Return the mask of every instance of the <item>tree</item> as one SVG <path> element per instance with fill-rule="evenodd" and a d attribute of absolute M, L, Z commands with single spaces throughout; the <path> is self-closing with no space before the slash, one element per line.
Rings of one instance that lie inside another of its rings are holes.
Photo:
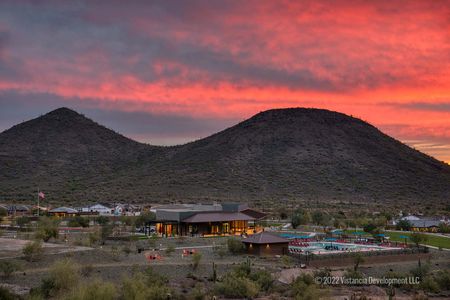
<path fill-rule="evenodd" d="M 57 220 L 53 220 L 49 218 L 45 217 L 42 217 L 38 224 L 38 229 L 36 235 L 36 237 L 43 240 L 44 242 L 48 242 L 51 238 L 57 238 L 59 233 L 58 226 L 59 225 Z"/>
<path fill-rule="evenodd" d="M 107 238 L 112 234 L 113 228 L 111 225 L 103 225 L 100 232 L 101 240 L 102 244 L 104 245 Z"/>
<path fill-rule="evenodd" d="M 399 221 L 398 221 L 396 225 L 396 229 L 399 230 L 409 231 L 411 228 L 411 223 L 407 220 L 401 220 Z"/>
<path fill-rule="evenodd" d="M 374 223 L 370 222 L 366 224 L 363 227 L 363 229 L 365 232 L 372 233 L 377 229 L 377 227 Z"/>
<path fill-rule="evenodd" d="M 28 243 L 23 247 L 22 252 L 23 253 L 26 260 L 31 262 L 36 261 L 41 258 L 43 252 L 42 243 L 41 241 L 34 241 Z"/>
<path fill-rule="evenodd" d="M 410 238 L 411 242 L 413 242 L 416 246 L 418 248 L 420 244 L 426 241 L 427 241 L 427 236 L 423 234 L 415 232 L 411 234 Z"/>
<path fill-rule="evenodd" d="M 86 218 L 79 216 L 75 216 L 69 220 L 68 225 L 70 227 L 82 227 L 84 228 L 89 227 L 89 220 Z"/>
<path fill-rule="evenodd" d="M 291 218 L 291 222 L 292 226 L 294 229 L 301 225 L 307 224 L 309 220 L 309 217 L 306 211 L 302 210 L 296 210 L 292 216 Z"/>
<path fill-rule="evenodd" d="M 354 257 L 354 269 L 353 267 L 354 272 L 357 272 L 360 264 L 363 263 L 364 263 L 365 259 L 364 258 L 360 253 L 356 253 Z"/>
<path fill-rule="evenodd" d="M 143 212 L 140 216 L 138 216 L 135 222 L 135 226 L 137 227 L 141 227 L 144 226 L 152 221 L 153 221 L 156 219 L 156 215 L 152 212 L 148 211 L 147 212 Z"/>
<path fill-rule="evenodd" d="M 321 225 L 324 224 L 325 218 L 324 214 L 320 211 L 314 211 L 312 215 L 312 219 L 313 223 L 317 225 Z"/>
<path fill-rule="evenodd" d="M 109 218 L 105 216 L 98 216 L 98 218 L 97 216 L 95 220 L 99 225 L 103 226 L 108 224 L 109 222 Z"/>

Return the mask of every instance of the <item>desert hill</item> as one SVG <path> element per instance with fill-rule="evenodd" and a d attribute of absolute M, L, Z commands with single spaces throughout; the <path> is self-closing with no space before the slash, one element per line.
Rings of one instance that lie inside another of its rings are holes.
<path fill-rule="evenodd" d="M 31 198 L 37 186 L 46 191 L 51 202 L 82 201 L 110 201 L 163 202 L 171 200 L 188 201 L 228 200 L 245 201 L 296 199 L 325 201 L 330 200 L 431 201 L 450 202 L 450 167 L 386 135 L 371 125 L 358 119 L 339 113 L 325 110 L 299 108 L 270 110 L 262 112 L 247 120 L 211 136 L 185 145 L 170 147 L 150 146 L 133 141 L 99 125 L 72 110 L 61 108 L 38 118 L 15 126 L 0 134 L 0 199 L 9 200 Z"/>

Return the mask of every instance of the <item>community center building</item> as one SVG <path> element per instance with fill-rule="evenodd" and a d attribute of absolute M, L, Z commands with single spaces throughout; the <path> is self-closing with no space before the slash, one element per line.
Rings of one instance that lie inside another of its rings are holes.
<path fill-rule="evenodd" d="M 179 204 L 159 206 L 151 209 L 156 215 L 156 220 L 151 222 L 149 225 L 155 226 L 156 233 L 165 236 L 200 236 L 252 234 L 259 231 L 258 221 L 265 217 L 264 213 L 249 208 L 247 204 L 229 203 L 224 204 L 213 204 L 209 205 L 201 204 Z"/>

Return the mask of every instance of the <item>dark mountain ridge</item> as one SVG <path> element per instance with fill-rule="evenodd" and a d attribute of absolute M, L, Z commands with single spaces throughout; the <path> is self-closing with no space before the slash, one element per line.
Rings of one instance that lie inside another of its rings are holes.
<path fill-rule="evenodd" d="M 0 200 L 30 199 L 38 186 L 46 191 L 52 201 L 112 201 L 161 202 L 170 200 L 189 201 L 218 200 L 257 201 L 264 199 L 339 200 L 424 201 L 450 201 L 450 166 L 411 148 L 384 134 L 370 124 L 343 114 L 325 110 L 300 108 L 268 110 L 232 127 L 203 139 L 180 146 L 164 147 L 146 145 L 136 142 L 107 129 L 69 109 L 61 108 L 38 118 L 15 126 L 0 134 Z"/>

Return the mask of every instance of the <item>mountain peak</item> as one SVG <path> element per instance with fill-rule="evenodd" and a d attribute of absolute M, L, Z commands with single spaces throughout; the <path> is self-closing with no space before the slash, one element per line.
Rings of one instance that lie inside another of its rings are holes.
<path fill-rule="evenodd" d="M 65 107 L 60 107 L 46 114 L 47 115 L 80 115 L 79 113 L 72 109 Z"/>

